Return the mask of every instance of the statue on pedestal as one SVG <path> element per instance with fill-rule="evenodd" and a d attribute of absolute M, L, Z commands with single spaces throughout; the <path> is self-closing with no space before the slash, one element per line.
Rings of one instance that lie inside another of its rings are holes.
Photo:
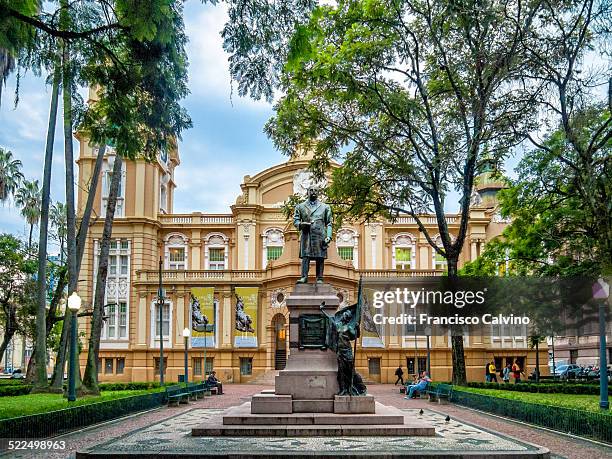
<path fill-rule="evenodd" d="M 332 234 L 332 214 L 330 206 L 317 200 L 319 191 L 314 187 L 308 187 L 308 199 L 296 206 L 294 213 L 294 225 L 300 232 L 300 258 L 302 259 L 301 276 L 297 283 L 307 283 L 310 262 L 313 258 L 316 263 L 316 283 L 323 283 L 324 259 L 327 258 L 327 249 L 331 240 Z"/>
<path fill-rule="evenodd" d="M 355 351 L 357 350 L 352 348 L 351 341 L 356 341 L 360 335 L 360 303 L 345 307 L 341 309 L 332 316 L 325 312 L 325 303 L 323 302 L 319 308 L 328 319 L 328 326 L 326 343 L 329 348 L 336 352 L 338 365 L 338 371 L 337 378 L 339 386 L 339 391 L 337 395 L 344 396 L 348 395 L 355 396 L 367 395 L 367 389 L 360 375 L 355 370 Z"/>

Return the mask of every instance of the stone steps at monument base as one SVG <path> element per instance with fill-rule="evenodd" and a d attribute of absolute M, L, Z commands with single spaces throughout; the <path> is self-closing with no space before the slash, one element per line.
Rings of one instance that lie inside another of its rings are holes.
<path fill-rule="evenodd" d="M 378 425 L 367 424 L 343 425 L 338 424 L 334 425 L 224 425 L 220 420 L 212 423 L 208 422 L 192 429 L 192 436 L 216 436 L 239 437 L 243 438 L 247 436 L 274 437 L 291 437 L 314 436 L 325 437 L 358 436 L 370 437 L 375 436 L 435 436 L 435 430 L 433 426 L 425 426 L 414 423 L 410 424 Z"/>
<path fill-rule="evenodd" d="M 334 413 L 334 400 L 292 400 L 292 409 L 293 413 Z"/>

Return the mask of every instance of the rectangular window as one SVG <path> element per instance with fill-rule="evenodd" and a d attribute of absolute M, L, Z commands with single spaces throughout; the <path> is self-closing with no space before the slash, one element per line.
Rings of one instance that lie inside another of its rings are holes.
<path fill-rule="evenodd" d="M 338 254 L 343 260 L 347 260 L 352 261 L 353 259 L 353 253 L 354 247 L 338 247 Z"/>
<path fill-rule="evenodd" d="M 116 304 L 109 304 L 107 307 L 107 338 L 116 338 Z"/>
<path fill-rule="evenodd" d="M 106 358 L 105 361 L 105 369 L 104 373 L 107 374 L 113 374 L 113 372 L 114 360 L 110 358 Z"/>
<path fill-rule="evenodd" d="M 415 367 L 415 362 L 414 358 L 411 358 L 407 357 L 407 370 L 408 374 L 416 374 Z"/>
<path fill-rule="evenodd" d="M 277 260 L 282 255 L 283 251 L 283 247 L 281 246 L 270 246 L 268 247 L 267 248 L 267 260 L 270 261 Z"/>
<path fill-rule="evenodd" d="M 119 302 L 119 338 L 127 338 L 127 302 Z"/>
<path fill-rule="evenodd" d="M 248 357 L 240 357 L 240 374 L 243 375 L 251 375 L 252 373 L 252 358 Z"/>
<path fill-rule="evenodd" d="M 98 358 L 97 361 L 97 373 L 101 373 L 102 367 L 102 362 L 101 358 Z"/>
<path fill-rule="evenodd" d="M 574 350 L 570 350 L 570 354 L 569 363 L 572 364 L 576 364 L 577 362 L 578 354 L 578 350 L 576 349 L 572 349 Z"/>
<path fill-rule="evenodd" d="M 121 275 L 127 275 L 128 273 L 128 256 L 126 255 L 122 255 L 120 256 L 121 268 Z"/>
<path fill-rule="evenodd" d="M 159 361 L 160 363 L 159 357 L 154 357 L 154 370 L 158 372 L 159 372 L 160 368 Z M 167 368 L 167 357 L 164 357 L 164 372 L 166 372 Z"/>
<path fill-rule="evenodd" d="M 122 239 L 120 243 L 120 246 L 122 250 L 124 250 L 128 249 L 129 246 L 128 241 L 127 239 Z"/>
<path fill-rule="evenodd" d="M 436 252 L 435 255 L 435 262 L 434 269 L 441 270 L 445 270 L 447 265 L 447 260 L 440 254 Z"/>
<path fill-rule="evenodd" d="M 170 314 L 170 304 L 164 304 L 162 312 L 162 329 L 164 338 L 169 336 Z M 159 305 L 155 304 L 155 338 L 159 338 Z"/>
<path fill-rule="evenodd" d="M 425 371 L 427 371 L 427 358 L 425 357 L 418 357 L 417 361 L 419 373 Z"/>
<path fill-rule="evenodd" d="M 108 268 L 109 275 L 114 276 L 117 274 L 117 257 L 113 255 L 109 255 L 109 270 Z"/>
<path fill-rule="evenodd" d="M 412 259 L 412 252 L 411 248 L 400 247 L 396 247 L 395 251 L 396 267 L 397 270 L 407 270 L 411 269 Z"/>
<path fill-rule="evenodd" d="M 208 357 L 206 358 L 205 367 L 205 375 L 206 375 L 210 374 L 213 370 L 214 366 L 213 361 L 214 363 L 214 358 Z"/>
<path fill-rule="evenodd" d="M 197 376 L 201 376 L 202 374 L 202 358 L 193 358 L 192 360 L 193 374 Z"/>
<path fill-rule="evenodd" d="M 380 367 L 380 358 L 369 358 L 368 361 L 368 366 L 369 374 L 372 375 L 380 375 L 381 370 Z"/>
<path fill-rule="evenodd" d="M 185 247 L 174 247 L 169 249 L 169 269 L 186 269 L 185 262 Z"/>
<path fill-rule="evenodd" d="M 225 269 L 225 248 L 209 248 L 209 269 L 214 270 L 221 270 Z"/>
<path fill-rule="evenodd" d="M 122 374 L 124 373 L 125 363 L 125 358 L 117 358 L 116 367 L 116 374 Z"/>

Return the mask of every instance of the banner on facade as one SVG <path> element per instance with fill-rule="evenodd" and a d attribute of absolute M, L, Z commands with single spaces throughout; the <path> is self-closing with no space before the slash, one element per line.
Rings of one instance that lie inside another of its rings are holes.
<path fill-rule="evenodd" d="M 235 287 L 235 328 L 234 347 L 258 347 L 257 336 L 257 322 L 258 300 L 258 287 Z"/>
<path fill-rule="evenodd" d="M 191 346 L 194 348 L 215 347 L 216 323 L 217 306 L 214 297 L 214 287 L 200 287 L 191 289 L 190 307 L 191 319 Z"/>
<path fill-rule="evenodd" d="M 363 306 L 362 307 L 361 330 L 361 344 L 362 348 L 384 348 L 385 346 L 383 341 L 374 322 L 373 317 L 371 302 L 368 297 L 368 293 L 372 294 L 366 290 L 362 295 Z"/>

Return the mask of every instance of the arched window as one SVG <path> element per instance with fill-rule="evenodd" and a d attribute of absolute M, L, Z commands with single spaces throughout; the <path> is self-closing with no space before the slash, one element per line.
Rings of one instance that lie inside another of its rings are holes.
<path fill-rule="evenodd" d="M 262 235 L 262 240 L 263 254 L 262 258 L 263 270 L 267 267 L 269 261 L 277 260 L 282 255 L 284 246 L 284 235 L 281 229 L 277 228 L 268 228 Z"/>
<path fill-rule="evenodd" d="M 440 254 L 432 247 L 432 269 L 437 270 L 447 270 L 447 261 L 445 257 Z M 441 248 L 443 247 L 441 236 L 437 234 L 433 239 L 436 245 Z"/>
<path fill-rule="evenodd" d="M 169 233 L 165 239 L 165 265 L 166 269 L 175 270 L 184 270 L 188 269 L 188 238 L 184 235 L 180 233 Z"/>
<path fill-rule="evenodd" d="M 401 270 L 411 270 L 416 269 L 416 239 L 411 233 L 400 233 L 392 238 L 392 269 Z"/>
<path fill-rule="evenodd" d="M 216 270 L 223 270 L 228 269 L 229 239 L 224 233 L 209 233 L 204 239 L 205 269 Z"/>
<path fill-rule="evenodd" d="M 102 183 L 101 206 L 101 216 L 105 217 L 108 199 L 110 192 L 114 164 L 116 153 L 112 147 L 107 147 L 107 157 L 104 159 L 102 171 Z M 122 161 L 122 173 L 118 196 L 116 202 L 115 217 L 124 217 L 124 212 L 126 169 L 126 162 Z"/>
<path fill-rule="evenodd" d="M 353 230 L 349 228 L 341 228 L 336 235 L 336 245 L 338 254 L 341 259 L 351 261 L 356 269 L 358 268 L 358 234 Z"/>

